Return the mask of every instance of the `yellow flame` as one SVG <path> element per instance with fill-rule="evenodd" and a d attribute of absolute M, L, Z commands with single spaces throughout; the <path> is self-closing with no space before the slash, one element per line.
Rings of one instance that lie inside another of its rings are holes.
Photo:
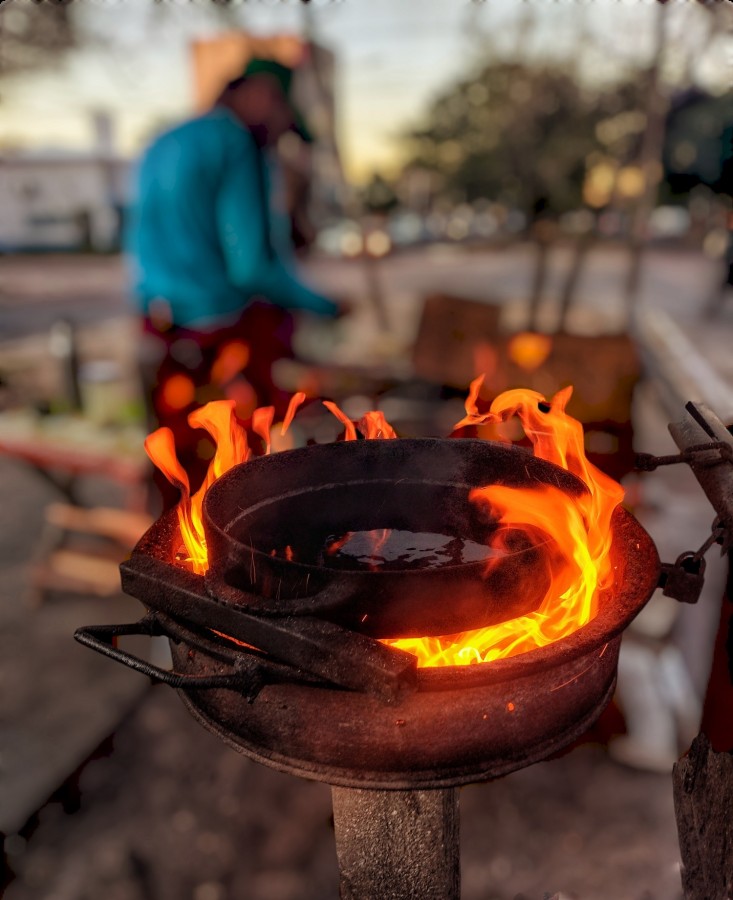
<path fill-rule="evenodd" d="M 204 574 L 208 568 L 208 556 L 202 516 L 203 499 L 208 489 L 218 478 L 235 465 L 245 462 L 252 456 L 245 430 L 237 423 L 234 399 L 210 402 L 191 413 L 187 419 L 189 426 L 206 430 L 214 441 L 216 449 L 201 487 L 191 496 L 189 480 L 176 455 L 173 433 L 169 428 L 159 428 L 145 439 L 145 449 L 152 461 L 172 484 L 181 490 L 182 495 L 177 510 L 182 539 L 187 553 L 186 560 L 196 574 Z M 275 408 L 269 406 L 255 409 L 252 415 L 252 430 L 263 440 L 266 455 L 272 451 L 271 432 Z M 396 438 L 396 434 L 381 412 L 368 412 L 361 421 L 360 427 L 367 436 Z M 286 433 L 299 407 L 306 399 L 304 392 L 298 392 L 291 398 L 281 430 L 281 436 Z M 356 440 L 356 426 L 334 403 L 327 401 L 323 404 L 346 426 L 346 440 Z M 292 558 L 292 549 L 287 547 L 286 558 Z"/>
<path fill-rule="evenodd" d="M 417 655 L 419 666 L 457 666 L 488 661 L 529 651 L 566 636 L 591 620 L 597 610 L 599 592 L 610 580 L 611 515 L 623 498 L 623 488 L 585 459 L 582 425 L 564 412 L 573 388 L 562 389 L 549 402 L 538 392 L 520 389 L 508 391 L 496 397 L 487 413 L 479 413 L 477 403 L 483 380 L 483 375 L 472 382 L 466 404 L 466 416 L 456 427 L 466 424 L 505 423 L 517 416 L 537 456 L 568 470 L 583 480 L 589 491 L 574 497 L 551 485 L 517 488 L 493 485 L 471 491 L 470 501 L 488 506 L 500 526 L 499 535 L 520 529 L 530 535 L 535 546 L 542 544 L 551 584 L 536 611 L 501 624 L 453 635 L 383 641 Z M 232 466 L 248 460 L 251 454 L 246 433 L 236 420 L 233 401 L 215 401 L 193 412 L 188 419 L 190 426 L 207 430 L 216 443 L 216 452 L 201 488 L 191 497 L 188 477 L 176 458 L 172 432 L 164 427 L 150 435 L 144 444 L 152 460 L 182 493 L 178 515 L 189 564 L 197 574 L 203 574 L 209 565 L 201 515 L 203 499 L 210 485 Z M 361 418 L 358 429 L 369 439 L 398 437 L 381 412 L 373 411 Z M 271 406 L 254 412 L 253 427 L 270 453 Z M 345 427 L 347 440 L 356 440 L 356 426 L 333 402 L 323 402 Z M 294 395 L 282 426 L 285 432 L 305 396 Z"/>
<path fill-rule="evenodd" d="M 486 504 L 504 528 L 523 529 L 531 533 L 535 544 L 544 543 L 550 573 L 550 586 L 536 611 L 503 623 L 454 635 L 384 641 L 417 656 L 419 666 L 457 666 L 489 661 L 526 652 L 569 635 L 592 619 L 597 610 L 598 592 L 610 579 L 611 515 L 624 496 L 621 486 L 592 465 L 584 455 L 582 425 L 564 412 L 573 388 L 565 388 L 548 403 L 540 393 L 526 390 L 507 391 L 495 399 L 482 421 L 505 421 L 513 416 L 518 416 L 537 456 L 559 465 L 581 478 L 590 490 L 575 498 L 549 485 L 519 488 L 494 485 L 471 491 L 471 501 Z M 467 417 L 479 417 L 475 403 L 481 383 L 479 378 L 473 383 L 466 407 Z"/>
<path fill-rule="evenodd" d="M 176 456 L 172 432 L 166 428 L 159 429 L 147 437 L 145 444 L 145 449 L 153 462 L 173 485 L 182 489 L 182 497 L 177 509 L 182 539 L 188 555 L 187 560 L 196 574 L 204 574 L 208 567 L 208 558 L 202 518 L 202 503 L 207 490 L 217 479 L 234 465 L 248 460 L 250 453 L 246 432 L 238 423 L 234 414 L 234 400 L 222 400 L 211 402 L 191 413 L 187 420 L 191 428 L 202 428 L 210 434 L 216 444 L 216 452 L 209 465 L 204 481 L 195 494 L 191 495 L 188 479 Z"/>

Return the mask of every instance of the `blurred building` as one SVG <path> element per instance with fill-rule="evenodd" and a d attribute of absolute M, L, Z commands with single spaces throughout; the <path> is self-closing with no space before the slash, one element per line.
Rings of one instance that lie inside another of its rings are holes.
<path fill-rule="evenodd" d="M 93 117 L 95 141 L 91 150 L 78 152 L 47 149 L 42 150 L 6 151 L 0 153 L 0 252 L 56 250 L 79 250 L 108 251 L 118 248 L 122 209 L 128 181 L 130 161 L 120 156 L 114 146 L 112 119 L 105 113 L 95 113 Z"/>
<path fill-rule="evenodd" d="M 133 160 L 123 158 L 115 148 L 113 120 L 109 114 L 98 111 L 92 114 L 93 139 L 89 150 L 77 151 L 46 149 L 0 151 L 0 252 L 35 251 L 112 251 L 119 248 L 122 213 L 127 199 Z M 342 215 L 351 195 L 343 175 L 336 139 L 336 109 L 334 97 L 335 57 L 329 50 L 287 34 L 262 38 L 236 31 L 211 39 L 194 41 L 191 45 L 192 94 L 191 113 L 200 114 L 214 103 L 225 83 L 241 74 L 251 56 L 275 59 L 295 69 L 294 97 L 315 140 L 307 149 L 295 137 L 280 148 L 288 185 L 299 204 L 307 206 L 308 216 L 317 226 Z"/>

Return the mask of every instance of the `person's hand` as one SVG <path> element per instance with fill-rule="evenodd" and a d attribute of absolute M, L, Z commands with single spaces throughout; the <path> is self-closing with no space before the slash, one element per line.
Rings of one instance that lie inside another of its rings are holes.
<path fill-rule="evenodd" d="M 332 302 L 337 306 L 337 310 L 334 316 L 334 320 L 339 320 L 353 313 L 355 306 L 352 300 L 341 298 L 332 298 Z"/>

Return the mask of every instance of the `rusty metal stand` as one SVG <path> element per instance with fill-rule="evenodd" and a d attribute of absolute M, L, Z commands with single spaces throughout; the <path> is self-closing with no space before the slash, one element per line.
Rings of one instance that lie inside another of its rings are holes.
<path fill-rule="evenodd" d="M 370 790 L 333 787 L 332 792 L 337 853 L 340 870 L 340 900 L 459 900 L 460 892 L 458 789 L 426 790 Z"/>

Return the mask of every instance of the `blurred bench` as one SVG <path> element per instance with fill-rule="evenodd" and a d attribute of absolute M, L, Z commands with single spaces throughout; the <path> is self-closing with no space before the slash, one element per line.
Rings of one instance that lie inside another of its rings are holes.
<path fill-rule="evenodd" d="M 40 605 L 47 591 L 66 591 L 104 597 L 120 593 L 119 563 L 126 557 L 142 535 L 152 523 L 152 518 L 145 513 L 106 507 L 83 508 L 70 504 L 50 503 L 44 511 L 44 523 L 31 576 L 29 603 L 34 606 Z M 82 547 L 66 546 L 72 536 L 87 538 L 87 545 Z"/>
<path fill-rule="evenodd" d="M 120 591 L 118 565 L 152 521 L 145 511 L 147 500 L 150 465 L 143 448 L 144 432 L 136 428 L 117 430 L 102 427 L 76 416 L 39 416 L 28 410 L 0 412 L 0 453 L 23 462 L 58 491 L 64 502 L 49 504 L 44 511 L 44 522 L 38 541 L 31 572 L 29 602 L 38 606 L 49 590 L 70 591 L 107 597 Z M 116 483 L 123 488 L 124 508 L 84 506 L 79 481 L 88 476 L 100 476 Z"/>
<path fill-rule="evenodd" d="M 426 298 L 413 354 L 414 373 L 429 381 L 464 391 L 477 374 L 486 373 L 484 395 L 491 398 L 508 389 L 521 387 L 534 390 L 550 398 L 557 390 L 573 384 L 574 390 L 567 412 L 583 423 L 586 437 L 586 451 L 590 460 L 617 480 L 632 471 L 635 465 L 631 411 L 633 392 L 642 372 L 635 342 L 626 334 L 581 335 L 564 332 L 543 336 L 534 344 L 545 345 L 539 352 L 532 346 L 533 332 L 508 334 L 501 327 L 502 306 L 436 293 Z"/>

